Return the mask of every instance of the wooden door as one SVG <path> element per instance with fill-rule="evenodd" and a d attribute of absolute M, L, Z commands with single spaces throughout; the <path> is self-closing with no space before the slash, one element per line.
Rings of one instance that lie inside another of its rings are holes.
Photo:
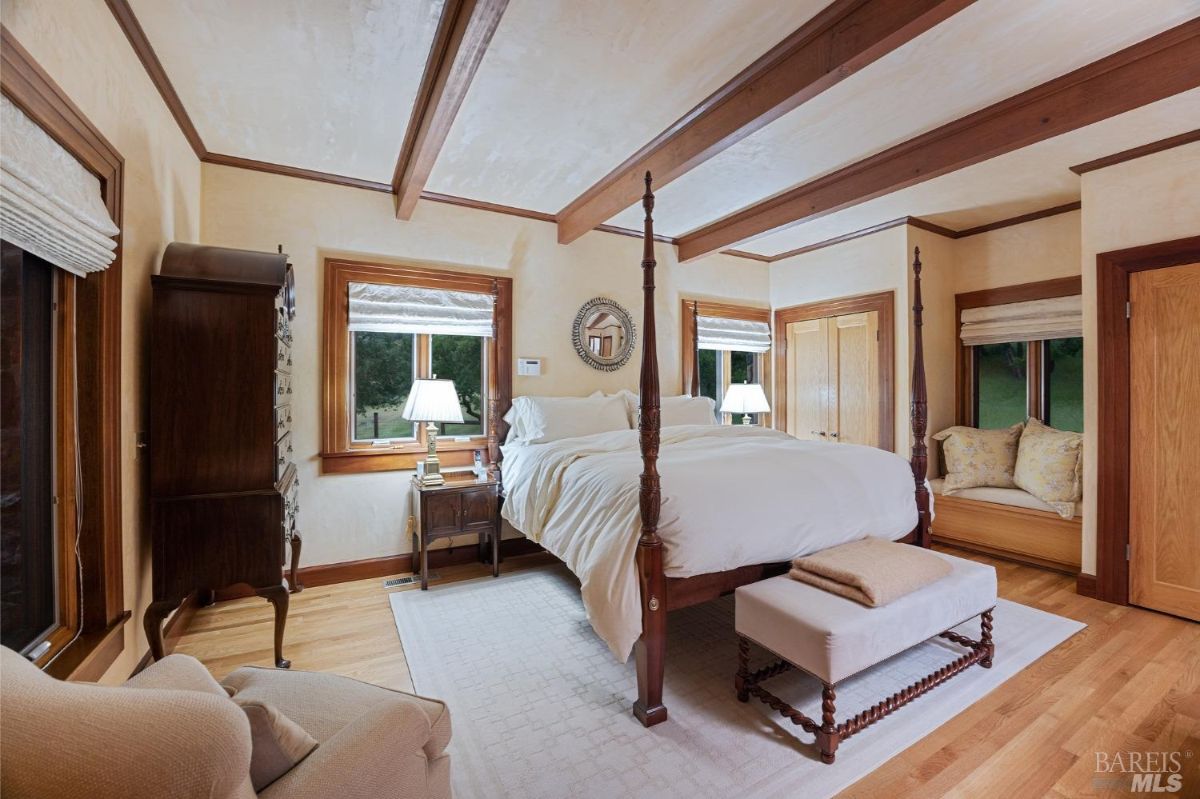
<path fill-rule="evenodd" d="M 787 328 L 787 433 L 802 440 L 828 440 L 829 422 L 829 367 L 828 348 L 830 319 L 817 319 L 790 323 Z"/>
<path fill-rule="evenodd" d="M 1131 603 L 1200 621 L 1200 414 L 1197 403 L 1200 396 L 1200 263 L 1134 273 L 1130 277 L 1131 316 L 1130 327 L 1130 599 Z"/>
<path fill-rule="evenodd" d="M 836 441 L 879 447 L 878 313 L 871 311 L 840 316 L 832 319 L 829 351 L 832 401 L 830 405 L 829 436 Z"/>

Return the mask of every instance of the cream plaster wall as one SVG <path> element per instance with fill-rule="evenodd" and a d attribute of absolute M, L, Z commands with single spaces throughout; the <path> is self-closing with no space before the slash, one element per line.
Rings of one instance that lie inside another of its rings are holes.
<path fill-rule="evenodd" d="M 954 291 L 960 293 L 1070 276 L 1080 275 L 1081 211 L 1073 211 L 960 239 L 954 240 L 958 265 Z"/>
<path fill-rule="evenodd" d="M 410 472 L 321 476 L 319 463 L 321 375 L 320 352 L 323 260 L 330 255 L 425 265 L 511 276 L 514 282 L 514 355 L 543 358 L 542 377 L 514 377 L 514 394 L 575 395 L 637 387 L 640 346 L 629 364 L 611 374 L 594 370 L 581 361 L 571 345 L 571 326 L 580 305 L 595 295 L 609 296 L 629 309 L 636 319 L 641 344 L 641 239 L 593 232 L 569 246 L 558 245 L 553 224 L 433 202 L 420 202 L 411 221 L 396 221 L 390 195 L 213 165 L 203 165 L 202 241 L 209 244 L 269 250 L 282 243 L 296 270 L 299 308 L 295 327 L 296 447 L 302 487 L 304 566 L 407 553 L 411 547 L 404 531 L 408 515 Z M 679 296 L 710 298 L 767 306 L 768 265 L 730 256 L 716 256 L 683 266 L 676 263 L 674 247 L 659 244 L 656 301 L 661 384 L 665 393 L 679 393 Z"/>
<path fill-rule="evenodd" d="M 1096 567 L 1097 404 L 1100 387 L 1097 380 L 1098 354 L 1095 345 L 1097 334 L 1096 284 L 1096 254 L 1200 234 L 1200 143 L 1193 143 L 1082 175 L 1082 231 L 1081 248 L 1084 308 L 1085 370 L 1084 390 L 1085 408 L 1084 514 L 1082 571 L 1094 575 Z"/>
<path fill-rule="evenodd" d="M 147 428 L 147 385 L 148 351 L 146 343 L 150 297 L 149 275 L 155 270 L 165 245 L 174 240 L 197 241 L 200 229 L 200 165 L 103 0 L 42 1 L 4 0 L 0 14 L 13 35 L 121 154 L 125 163 L 124 218 L 117 221 L 122 229 L 122 397 L 133 398 L 122 405 L 122 504 L 125 606 L 135 614 L 125 628 L 125 650 L 105 675 L 104 682 L 119 682 L 128 676 L 147 646 L 139 619 L 150 599 L 150 557 L 145 525 L 145 462 L 135 444 L 136 432 Z"/>

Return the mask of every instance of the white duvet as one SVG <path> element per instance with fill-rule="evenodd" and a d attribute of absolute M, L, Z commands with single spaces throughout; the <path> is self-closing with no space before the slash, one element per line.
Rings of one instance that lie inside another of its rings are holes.
<path fill-rule="evenodd" d="M 755 427 L 687 425 L 662 428 L 659 467 L 662 491 L 662 508 L 658 532 L 664 543 L 665 574 L 669 577 L 686 577 L 749 565 L 785 561 L 842 543 L 870 536 L 898 539 L 910 532 L 918 522 L 910 464 L 896 454 L 864 446 L 802 441 L 777 431 Z M 641 633 L 641 611 L 635 557 L 640 528 L 638 485 L 642 466 L 636 430 L 621 430 L 533 445 L 505 445 L 502 471 L 506 495 L 502 515 L 517 529 L 565 562 L 581 581 L 583 601 L 593 628 L 623 662 Z"/>

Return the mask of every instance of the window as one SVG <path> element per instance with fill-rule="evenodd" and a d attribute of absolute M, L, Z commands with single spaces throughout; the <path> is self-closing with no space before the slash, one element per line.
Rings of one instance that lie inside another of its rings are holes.
<path fill-rule="evenodd" d="M 375 332 L 354 332 L 352 342 L 354 416 L 354 441 L 415 438 L 412 422 L 403 419 L 401 414 L 414 378 L 417 377 L 416 362 L 416 336 L 412 334 Z"/>
<path fill-rule="evenodd" d="M 1028 407 L 1027 390 L 1027 342 L 1009 342 L 976 346 L 974 355 L 975 373 L 975 414 L 976 426 L 983 428 L 1003 428 L 1026 420 Z"/>
<path fill-rule="evenodd" d="M 725 424 L 740 424 L 743 420 L 743 414 L 719 414 L 726 388 L 733 382 L 761 382 L 770 397 L 770 343 L 769 310 L 691 300 L 682 300 L 683 333 L 682 360 L 683 392 L 712 398 L 717 405 L 719 420 Z M 768 424 L 769 414 L 763 414 L 760 424 Z"/>
<path fill-rule="evenodd" d="M 714 400 L 721 422 L 727 424 L 742 424 L 744 414 L 720 414 L 719 409 L 724 398 L 725 390 L 731 383 L 758 382 L 755 375 L 761 371 L 764 355 L 745 351 L 700 349 L 699 356 L 700 395 L 709 397 Z"/>
<path fill-rule="evenodd" d="M 1058 429 L 1083 432 L 1083 375 L 1082 316 L 1078 277 L 958 295 L 963 382 L 959 385 L 959 422 L 983 428 L 1006 427 L 1032 417 Z"/>
<path fill-rule="evenodd" d="M 56 590 L 59 582 L 57 549 L 60 538 L 54 515 L 55 480 L 58 469 L 54 444 L 55 370 L 54 302 L 55 268 L 5 242 L 0 281 L 2 341 L 0 365 L 6 392 L 13 392 L 5 398 L 0 416 L 0 487 L 4 500 L 0 513 L 0 535 L 3 557 L 0 579 L 0 635 L 3 645 L 25 654 L 36 651 L 59 625 L 61 609 Z"/>
<path fill-rule="evenodd" d="M 1064 338 L 1041 342 L 1044 347 L 1043 363 L 1044 373 L 1042 382 L 1043 398 L 1043 422 L 1058 429 L 1083 432 L 1083 338 Z"/>
<path fill-rule="evenodd" d="M 53 677 L 98 681 L 124 648 L 124 625 L 131 613 L 124 609 L 121 482 L 123 441 L 121 379 L 122 257 L 119 245 L 108 268 L 81 278 L 54 267 L 53 370 L 53 506 L 55 619 L 52 630 L 26 652 L 44 651 L 34 661 Z M 23 147 L 24 155 L 43 154 L 25 166 L 63 167 L 82 179 L 76 199 L 97 192 L 102 203 L 87 217 L 95 222 L 102 210 L 110 220 L 122 220 L 123 158 L 67 98 L 23 48 L 5 32 L 5 68 L 0 76 L 5 101 L 29 116 L 27 121 L 48 134 L 41 144 L 60 148 L 59 157 L 46 158 L 44 147 Z M 19 135 L 6 113 L 5 129 L 32 145 L 39 136 L 27 127 Z M 42 500 L 22 493 L 22 512 L 41 506 Z M 44 551 L 28 564 L 40 563 L 37 580 L 44 586 L 44 565 L 48 556 Z M 3 257 L 6 268 L 14 254 L 30 255 L 6 242 Z M 0 311 L 8 354 L 9 306 Z M 0 406 L 15 401 L 17 392 L 0 390 Z M 43 614 L 25 628 L 28 633 L 49 616 Z M 44 521 L 38 521 L 42 543 L 46 542 Z M 7 448 L 0 469 L 10 468 Z M 45 253 L 51 261 L 65 252 Z M 74 160 L 83 170 L 63 166 Z M 7 148 L 5 159 L 14 155 L 13 148 Z M 54 179 L 38 185 L 60 185 Z M 42 237 L 42 247 L 55 243 Z M 81 265 L 74 257 L 63 262 Z M 7 550 L 2 563 L 10 564 Z"/>
<path fill-rule="evenodd" d="M 478 450 L 486 458 L 491 436 L 488 419 L 489 400 L 494 392 L 500 416 L 507 410 L 511 395 L 511 280 L 437 270 L 328 259 L 326 263 L 323 471 L 336 473 L 412 468 L 425 457 L 427 443 L 424 425 L 403 419 L 402 412 L 414 378 L 434 376 L 454 380 L 464 422 L 440 424 L 439 456 L 444 466 L 469 465 Z M 497 439 L 503 440 L 503 422 L 498 422 Z"/>
<path fill-rule="evenodd" d="M 440 435 L 453 436 L 480 436 L 486 434 L 486 400 L 485 363 L 487 355 L 486 339 L 472 336 L 434 335 L 430 337 L 432 375 L 453 380 L 458 394 L 464 423 L 441 423 Z"/>

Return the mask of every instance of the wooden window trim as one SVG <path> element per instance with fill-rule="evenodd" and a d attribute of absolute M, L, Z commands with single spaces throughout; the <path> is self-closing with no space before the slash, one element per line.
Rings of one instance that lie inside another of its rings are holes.
<path fill-rule="evenodd" d="M 698 315 L 761 322 L 771 325 L 771 309 L 685 298 L 681 302 L 681 394 L 693 394 L 695 387 L 696 339 L 697 334 L 695 320 Z M 772 384 L 772 359 L 770 352 L 756 355 L 756 362 L 762 372 L 757 376 L 765 391 L 769 391 Z M 772 414 L 760 414 L 759 424 L 764 427 L 772 426 Z"/>
<path fill-rule="evenodd" d="M 489 405 L 496 404 L 495 420 L 487 434 L 468 441 L 439 440 L 438 453 L 443 466 L 463 466 L 472 464 L 476 452 L 482 453 L 485 461 L 491 463 L 495 455 L 489 455 L 495 442 L 502 440 L 507 428 L 501 417 L 511 405 L 512 345 L 512 278 L 413 266 L 329 258 L 324 262 L 323 353 L 322 398 L 323 402 L 321 472 L 331 474 L 410 470 L 425 457 L 427 447 L 421 430 L 416 438 L 383 449 L 351 440 L 349 399 L 350 355 L 348 284 L 360 282 L 485 293 L 496 297 L 494 324 L 496 331 L 485 367 Z M 429 366 L 425 359 L 426 348 L 418 347 L 418 372 L 427 374 Z"/>
<path fill-rule="evenodd" d="M 776 429 L 787 431 L 787 326 L 793 323 L 873 311 L 877 312 L 879 336 L 879 374 L 880 386 L 879 409 L 879 436 L 880 448 L 890 451 L 895 451 L 895 292 L 889 291 L 839 298 L 777 309 L 774 313 L 774 340 Z"/>
<path fill-rule="evenodd" d="M 60 678 L 98 680 L 119 655 L 124 645 L 123 626 L 131 614 L 124 607 L 121 501 L 122 494 L 121 381 L 121 311 L 123 236 L 118 234 L 113 264 L 106 270 L 85 279 L 64 275 L 74 299 L 75 355 L 77 359 L 79 460 L 82 474 L 82 522 L 79 533 L 79 590 L 75 597 L 79 631 L 43 667 L 46 672 Z M 123 227 L 123 160 L 120 154 L 27 52 L 6 27 L 0 25 L 0 91 L 99 179 L 104 205 L 118 227 Z"/>
<path fill-rule="evenodd" d="M 955 411 L 956 425 L 974 425 L 976 420 L 976 397 L 977 373 L 973 349 L 963 345 L 960 333 L 962 326 L 961 316 L 964 310 L 1012 303 L 1080 295 L 1082 291 L 1082 276 L 1074 276 L 964 293 L 955 294 L 956 313 L 954 334 L 956 345 L 955 374 Z M 1026 379 L 1027 383 L 1027 415 L 1040 419 L 1044 418 L 1042 382 L 1044 377 L 1042 348 L 1030 344 L 1027 349 Z"/>

